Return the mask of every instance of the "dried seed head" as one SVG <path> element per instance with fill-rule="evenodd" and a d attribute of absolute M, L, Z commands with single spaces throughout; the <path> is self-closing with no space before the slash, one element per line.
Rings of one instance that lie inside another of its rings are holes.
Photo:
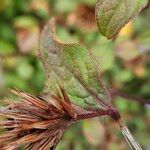
<path fill-rule="evenodd" d="M 30 95 L 19 91 L 17 90 L 11 90 L 11 92 L 20 97 L 22 101 L 8 101 L 8 106 L 3 109 L 0 109 L 0 116 L 4 118 L 0 123 L 1 128 L 5 129 L 4 134 L 0 135 L 0 149 L 3 150 L 13 150 L 18 149 L 21 145 L 25 147 L 26 150 L 34 149 L 35 150 L 39 149 L 44 150 L 46 150 L 52 147 L 53 148 L 55 147 L 61 137 L 63 132 L 66 128 L 68 126 L 72 123 L 71 120 L 76 118 L 76 113 L 73 108 L 65 91 L 61 88 L 61 96 L 52 95 L 53 101 L 44 101 L 43 99 L 36 97 Z"/>

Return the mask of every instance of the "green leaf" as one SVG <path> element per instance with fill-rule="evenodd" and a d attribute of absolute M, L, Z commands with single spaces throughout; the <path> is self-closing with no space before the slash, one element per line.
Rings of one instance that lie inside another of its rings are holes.
<path fill-rule="evenodd" d="M 105 36 L 109 39 L 110 39 L 116 36 L 120 29 L 125 25 L 132 19 L 139 14 L 142 9 L 143 8 L 145 7 L 148 1 L 149 0 L 98 0 L 96 4 L 96 16 L 97 24 L 99 28 L 100 33 L 104 36 Z"/>
<path fill-rule="evenodd" d="M 63 43 L 59 40 L 57 38 L 55 34 L 55 29 L 54 20 L 51 20 L 45 27 L 42 33 L 40 43 L 40 55 L 45 68 L 46 77 L 46 81 L 45 85 L 46 89 L 45 92 L 51 93 L 53 94 L 57 94 L 59 87 L 60 86 L 64 88 L 68 95 L 71 101 L 75 104 L 80 106 L 84 108 L 97 108 L 101 107 L 105 108 L 109 105 L 107 103 L 109 99 L 109 98 L 108 94 L 101 80 L 99 71 L 97 65 L 95 61 L 95 58 L 87 48 L 78 44 L 72 43 Z M 47 98 L 49 99 L 49 94 Z M 97 104 L 99 103 L 100 105 Z"/>

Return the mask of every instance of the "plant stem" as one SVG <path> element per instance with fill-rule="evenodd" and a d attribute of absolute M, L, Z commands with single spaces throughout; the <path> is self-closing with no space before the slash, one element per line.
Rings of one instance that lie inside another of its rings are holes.
<path fill-rule="evenodd" d="M 130 131 L 126 125 L 123 121 L 120 120 L 116 122 L 118 123 L 118 124 L 121 130 L 121 131 L 125 138 L 127 142 L 132 150 L 142 150 L 141 146 L 140 145 L 136 140 L 133 135 L 132 135 Z"/>
<path fill-rule="evenodd" d="M 109 112 L 109 110 L 99 110 L 91 112 L 90 112 L 77 115 L 78 116 L 74 119 L 72 120 L 74 121 L 83 120 L 84 119 L 88 119 L 101 116 L 108 115 L 109 115 L 110 110 Z"/>
<path fill-rule="evenodd" d="M 139 144 L 135 139 L 133 135 L 132 135 L 130 131 L 126 125 L 121 119 L 121 117 L 119 113 L 116 109 L 111 109 L 110 114 L 110 115 L 117 123 L 118 124 L 121 131 L 125 138 L 132 150 L 142 150 L 141 146 Z"/>
<path fill-rule="evenodd" d="M 88 119 L 101 116 L 106 115 L 110 116 L 115 120 L 119 127 L 127 142 L 131 148 L 133 150 L 142 150 L 141 146 L 139 144 L 135 139 L 133 135 L 131 133 L 126 125 L 121 119 L 121 117 L 118 111 L 114 108 L 111 108 L 107 110 L 99 110 L 91 112 L 87 112 L 82 114 L 78 114 L 76 118 L 71 120 L 73 121 L 71 122 L 75 122 L 79 120 Z"/>
<path fill-rule="evenodd" d="M 130 95 L 119 90 L 115 89 L 109 89 L 109 90 L 111 97 L 114 97 L 119 96 L 125 98 L 125 99 L 137 102 L 141 104 L 146 104 L 150 105 L 150 99 L 145 99 L 134 95 Z"/>
<path fill-rule="evenodd" d="M 79 114 L 77 116 L 74 120 L 73 118 L 72 121 L 76 121 L 81 120 L 88 119 L 96 117 L 98 117 L 106 115 L 111 116 L 115 121 L 120 119 L 121 118 L 120 115 L 117 110 L 113 107 L 109 107 L 107 110 L 99 109 L 100 110 L 90 111 L 86 111 Z"/>

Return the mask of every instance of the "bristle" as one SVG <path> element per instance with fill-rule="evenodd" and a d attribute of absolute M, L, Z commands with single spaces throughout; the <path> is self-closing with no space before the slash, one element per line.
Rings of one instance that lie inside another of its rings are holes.
<path fill-rule="evenodd" d="M 70 115 L 71 116 L 73 116 L 71 117 L 75 119 L 77 116 L 77 114 L 75 113 L 76 112 L 71 109 L 72 107 L 71 101 L 70 101 L 68 96 L 66 92 L 63 88 L 60 87 L 63 97 L 64 101 L 65 101 L 64 104 L 66 104 L 66 109 Z"/>
<path fill-rule="evenodd" d="M 57 96 L 53 96 L 54 101 L 50 100 L 49 102 L 45 101 L 40 98 L 21 92 L 17 90 L 11 90 L 11 92 L 21 98 L 21 99 L 22 100 L 18 101 L 7 100 L 6 107 L 2 109 L 0 109 L 0 116 L 5 119 L 0 121 L 0 128 L 5 131 L 0 135 L 0 149 L 3 150 L 15 150 L 19 148 L 22 144 L 27 150 L 38 150 L 36 149 L 46 150 L 51 147 L 55 147 L 55 146 L 58 142 L 65 128 L 69 125 L 70 125 L 70 121 L 71 119 L 76 117 L 76 112 L 75 112 L 67 95 L 63 89 L 61 89 L 62 93 L 62 98 Z"/>
<path fill-rule="evenodd" d="M 11 90 L 12 93 L 24 99 L 25 102 L 35 106 L 42 109 L 48 109 L 49 107 L 47 102 L 46 104 L 46 102 L 41 100 L 41 99 L 34 97 L 26 93 L 20 92 L 16 90 Z"/>
<path fill-rule="evenodd" d="M 59 86 L 63 97 L 66 102 L 71 105 L 71 101 L 69 99 L 67 94 L 64 89 L 65 88 L 63 88 L 60 86 Z"/>
<path fill-rule="evenodd" d="M 71 118 L 76 118 L 76 114 L 73 110 L 72 112 L 72 108 L 71 110 L 72 106 L 66 102 L 65 101 L 61 101 L 61 98 L 57 97 L 59 96 L 52 95 L 52 97 L 58 101 L 59 101 L 59 103 L 65 111 L 69 114 Z"/>

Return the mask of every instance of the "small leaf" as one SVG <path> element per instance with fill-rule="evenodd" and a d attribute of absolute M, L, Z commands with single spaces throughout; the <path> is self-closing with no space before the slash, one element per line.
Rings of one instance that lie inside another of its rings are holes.
<path fill-rule="evenodd" d="M 57 94 L 58 90 L 60 86 L 64 86 L 63 87 L 67 93 L 67 94 L 72 102 L 77 105 L 84 108 L 98 108 L 100 107 L 105 108 L 109 105 L 105 103 L 109 100 L 109 98 L 108 94 L 100 78 L 100 74 L 96 66 L 95 62 L 95 58 L 87 49 L 87 48 L 78 44 L 72 43 L 68 43 L 70 44 L 60 42 L 57 38 L 55 34 L 55 29 L 54 20 L 51 20 L 45 27 L 42 33 L 40 43 L 40 55 L 45 68 L 46 78 L 46 82 L 45 84 L 47 93 Z M 47 98 L 49 99 L 49 94 Z M 97 104 L 99 103 L 100 105 Z"/>
<path fill-rule="evenodd" d="M 100 33 L 110 39 L 116 36 L 120 29 L 125 25 L 133 18 L 140 13 L 140 12 L 146 5 L 148 1 L 149 0 L 98 0 L 96 4 L 96 18 Z"/>

